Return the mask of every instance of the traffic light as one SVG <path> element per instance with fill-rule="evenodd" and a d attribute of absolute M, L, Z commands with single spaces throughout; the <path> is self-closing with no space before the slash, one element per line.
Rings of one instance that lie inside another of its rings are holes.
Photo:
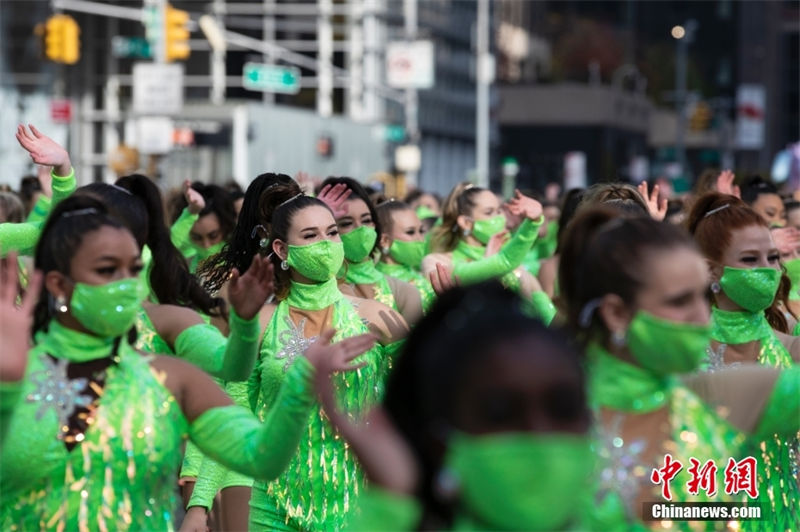
<path fill-rule="evenodd" d="M 177 59 L 182 60 L 187 59 L 190 54 L 190 47 L 188 41 L 190 34 L 188 27 L 189 16 L 188 12 L 176 9 L 168 4 L 165 11 L 165 25 L 164 29 L 166 52 L 166 60 L 169 62 Z"/>
<path fill-rule="evenodd" d="M 694 131 L 704 131 L 708 129 L 711 120 L 713 116 L 713 112 L 710 106 L 705 102 L 700 101 L 695 105 L 689 121 L 690 129 Z"/>
<path fill-rule="evenodd" d="M 37 27 L 37 32 L 44 34 L 44 43 L 45 55 L 49 60 L 60 63 L 69 64 L 74 64 L 80 59 L 80 29 L 74 18 L 60 13 L 49 18 L 44 25 L 43 29 Z"/>

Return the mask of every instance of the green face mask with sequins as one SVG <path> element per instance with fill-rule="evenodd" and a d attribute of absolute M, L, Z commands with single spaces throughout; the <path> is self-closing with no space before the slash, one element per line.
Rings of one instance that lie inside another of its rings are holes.
<path fill-rule="evenodd" d="M 478 241 L 485 245 L 486 245 L 492 236 L 504 230 L 506 225 L 506 220 L 504 215 L 499 215 L 486 219 L 476 220 L 473 225 L 472 233 Z"/>
<path fill-rule="evenodd" d="M 287 264 L 301 274 L 309 279 L 320 282 L 326 281 L 334 277 L 342 266 L 344 259 L 344 252 L 342 243 L 325 239 L 308 245 L 302 246 L 288 245 L 288 251 Z"/>
<path fill-rule="evenodd" d="M 404 241 L 395 239 L 392 243 L 389 249 L 389 253 L 392 259 L 405 266 L 415 269 L 419 269 L 423 258 L 425 254 L 425 241 Z"/>
<path fill-rule="evenodd" d="M 101 337 L 117 337 L 127 332 L 133 325 L 140 307 L 146 296 L 146 288 L 141 276 L 127 278 L 101 285 L 92 285 L 81 283 L 76 283 L 70 302 L 71 314 L 84 326 L 90 331 Z"/>
<path fill-rule="evenodd" d="M 221 252 L 225 244 L 224 240 L 217 243 L 207 248 L 201 246 L 195 245 L 194 246 L 197 256 L 200 260 L 204 260 L 208 258 Z"/>
<path fill-rule="evenodd" d="M 751 312 L 759 312 L 765 310 L 772 304 L 780 284 L 781 272 L 774 268 L 734 268 L 725 266 L 719 284 L 725 293 L 734 303 Z"/>
<path fill-rule="evenodd" d="M 635 316 L 628 329 L 627 339 L 632 355 L 644 369 L 659 375 L 666 375 L 687 373 L 697 369 L 704 357 L 711 338 L 711 324 L 704 325 L 676 322 L 659 318 L 641 310 Z"/>
<path fill-rule="evenodd" d="M 450 440 L 444 468 L 454 475 L 460 487 L 460 502 L 463 512 L 476 518 L 482 528 L 494 530 L 553 530 L 560 529 L 575 519 L 578 500 L 585 494 L 593 466 L 593 458 L 588 437 L 562 434 L 507 433 L 476 436 L 457 432 Z"/>
<path fill-rule="evenodd" d="M 344 248 L 344 256 L 349 262 L 356 263 L 362 262 L 367 258 L 374 247 L 377 239 L 377 233 L 374 227 L 368 226 L 361 226 L 347 233 L 341 233 L 341 237 Z"/>

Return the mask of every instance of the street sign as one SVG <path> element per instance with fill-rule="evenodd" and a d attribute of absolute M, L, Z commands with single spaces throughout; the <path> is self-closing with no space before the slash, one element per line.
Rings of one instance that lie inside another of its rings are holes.
<path fill-rule="evenodd" d="M 51 118 L 54 123 L 69 123 L 71 119 L 72 109 L 71 101 L 64 99 L 55 99 L 51 101 Z"/>
<path fill-rule="evenodd" d="M 112 39 L 112 53 L 115 58 L 134 58 L 147 59 L 152 57 L 151 46 L 147 39 L 140 37 L 134 37 L 114 36 Z"/>
<path fill-rule="evenodd" d="M 133 111 L 138 114 L 157 115 L 172 115 L 181 112 L 183 101 L 183 66 L 176 64 L 136 63 L 133 69 Z"/>
<path fill-rule="evenodd" d="M 294 94 L 298 93 L 301 87 L 301 74 L 299 68 L 249 62 L 243 66 L 243 87 L 248 90 L 290 94 Z"/>
<path fill-rule="evenodd" d="M 406 137 L 406 132 L 404 126 L 395 124 L 390 124 L 385 126 L 384 136 L 386 141 L 399 143 L 404 141 Z"/>
<path fill-rule="evenodd" d="M 435 82 L 434 69 L 434 47 L 432 41 L 422 41 L 408 42 L 400 41 L 388 43 L 386 50 L 386 64 L 387 82 L 390 87 L 397 88 L 408 88 L 427 89 L 433 87 Z"/>

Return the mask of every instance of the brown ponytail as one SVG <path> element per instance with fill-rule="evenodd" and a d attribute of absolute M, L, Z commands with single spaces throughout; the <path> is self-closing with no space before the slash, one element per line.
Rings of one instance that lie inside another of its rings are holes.
<path fill-rule="evenodd" d="M 445 200 L 442 206 L 442 223 L 432 229 L 431 241 L 431 250 L 435 252 L 448 252 L 454 249 L 460 237 L 457 222 L 458 216 L 470 214 L 475 206 L 474 199 L 475 195 L 486 190 L 467 182 L 462 182 L 455 186 Z"/>

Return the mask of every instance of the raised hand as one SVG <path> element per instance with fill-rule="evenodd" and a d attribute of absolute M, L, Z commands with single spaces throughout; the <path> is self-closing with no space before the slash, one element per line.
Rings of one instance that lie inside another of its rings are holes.
<path fill-rule="evenodd" d="M 67 176 L 71 173 L 72 167 L 69 155 L 65 148 L 60 145 L 50 138 L 38 131 L 34 126 L 29 124 L 28 128 L 22 125 L 18 125 L 16 136 L 19 143 L 29 154 L 34 163 L 53 167 L 55 174 L 61 176 Z"/>
<path fill-rule="evenodd" d="M 178 532 L 207 532 L 210 530 L 208 526 L 208 518 L 206 509 L 198 506 L 193 506 L 187 510 Z"/>
<path fill-rule="evenodd" d="M 346 201 L 352 192 L 345 184 L 340 183 L 335 185 L 326 185 L 320 192 L 317 198 L 325 203 L 332 210 L 335 219 L 346 215 L 348 211 L 348 207 Z"/>
<path fill-rule="evenodd" d="M 228 285 L 228 299 L 239 317 L 248 320 L 256 316 L 269 296 L 274 293 L 274 271 L 271 262 L 266 258 L 256 254 L 244 275 L 240 275 L 238 269 L 234 268 L 231 273 L 230 281 Z"/>
<path fill-rule="evenodd" d="M 529 197 L 525 196 L 517 189 L 515 189 L 515 194 L 508 202 L 508 208 L 511 213 L 517 215 L 522 215 L 531 220 L 537 220 L 543 215 L 543 208 L 541 203 Z"/>
<path fill-rule="evenodd" d="M 18 293 L 18 266 L 16 254 L 11 253 L 5 258 L 0 260 L 0 343 L 3 352 L 0 358 L 0 382 L 20 381 L 24 376 L 30 347 L 31 329 L 33 322 L 33 309 L 38 298 L 42 280 L 41 272 L 35 272 L 31 277 L 20 307 L 15 306 Z"/>
<path fill-rule="evenodd" d="M 190 180 L 185 180 L 182 185 L 184 197 L 188 205 L 187 207 L 191 214 L 199 214 L 205 207 L 205 201 L 201 193 L 195 190 L 191 186 L 192 184 Z"/>
<path fill-rule="evenodd" d="M 646 202 L 650 216 L 657 221 L 663 221 L 666 216 L 668 203 L 666 198 L 659 200 L 659 185 L 654 185 L 651 193 L 648 195 L 648 185 L 646 181 L 644 181 L 637 186 L 638 190 Z"/>
<path fill-rule="evenodd" d="M 723 170 L 716 179 L 716 190 L 721 193 L 736 196 L 734 197 L 741 198 L 740 188 L 733 184 L 735 177 L 734 173 L 730 170 Z"/>
<path fill-rule="evenodd" d="M 771 230 L 771 234 L 775 243 L 781 255 L 790 254 L 795 251 L 800 249 L 800 231 L 793 227 L 784 227 L 782 228 L 776 228 Z"/>
<path fill-rule="evenodd" d="M 430 273 L 430 282 L 435 293 L 439 296 L 453 288 L 459 284 L 458 278 L 453 278 L 452 273 L 446 266 L 441 263 L 437 263 L 434 271 Z"/>
<path fill-rule="evenodd" d="M 506 241 L 508 237 L 509 233 L 507 230 L 504 230 L 491 236 L 487 244 L 484 256 L 486 257 L 490 257 L 500 251 L 500 250 Z"/>
<path fill-rule="evenodd" d="M 316 379 L 328 380 L 331 373 L 341 371 L 352 371 L 365 366 L 367 362 L 353 363 L 355 359 L 373 347 L 376 340 L 375 336 L 371 334 L 364 334 L 344 339 L 336 343 L 330 343 L 336 331 L 332 328 L 321 333 L 318 339 L 305 350 L 304 355 L 316 369 L 315 375 Z"/>

